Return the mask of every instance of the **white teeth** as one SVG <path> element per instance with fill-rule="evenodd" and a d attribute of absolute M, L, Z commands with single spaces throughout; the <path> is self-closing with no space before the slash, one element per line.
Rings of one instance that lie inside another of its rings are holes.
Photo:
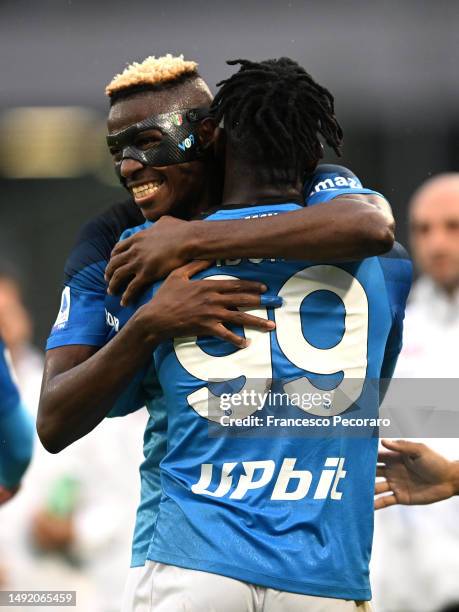
<path fill-rule="evenodd" d="M 148 183 L 138 186 L 132 188 L 132 191 L 135 197 L 139 196 L 143 197 L 154 193 L 158 190 L 162 183 L 160 180 L 156 182 L 152 182 Z"/>

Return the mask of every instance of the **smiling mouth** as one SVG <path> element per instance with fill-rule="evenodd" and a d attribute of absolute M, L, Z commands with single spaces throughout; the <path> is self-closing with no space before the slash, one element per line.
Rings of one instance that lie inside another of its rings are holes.
<path fill-rule="evenodd" d="M 160 188 L 164 182 L 162 179 L 157 181 L 152 181 L 131 188 L 134 197 L 136 201 L 140 201 L 145 199 L 155 194 Z"/>

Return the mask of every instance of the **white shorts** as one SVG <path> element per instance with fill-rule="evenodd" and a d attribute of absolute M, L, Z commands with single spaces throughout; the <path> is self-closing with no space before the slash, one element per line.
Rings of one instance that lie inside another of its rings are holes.
<path fill-rule="evenodd" d="M 143 567 L 131 568 L 127 581 L 123 601 L 122 612 L 302 612 L 371 612 L 371 605 L 367 602 L 303 595 L 257 586 L 220 575 L 182 568 L 150 561 Z"/>

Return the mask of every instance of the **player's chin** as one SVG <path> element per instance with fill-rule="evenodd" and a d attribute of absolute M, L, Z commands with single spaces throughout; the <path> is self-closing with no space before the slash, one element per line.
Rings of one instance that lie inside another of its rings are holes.
<path fill-rule="evenodd" d="M 171 210 L 173 209 L 173 202 L 170 201 L 170 198 L 166 198 L 157 196 L 151 196 L 148 198 L 143 198 L 142 200 L 134 199 L 146 220 L 153 222 L 156 221 L 164 215 L 171 214 Z"/>

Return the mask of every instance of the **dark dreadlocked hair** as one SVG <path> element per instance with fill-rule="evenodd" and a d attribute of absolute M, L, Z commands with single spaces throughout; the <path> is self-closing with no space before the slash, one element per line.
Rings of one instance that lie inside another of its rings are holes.
<path fill-rule="evenodd" d="M 258 63 L 242 59 L 227 61 L 229 65 L 241 64 L 238 72 L 217 84 L 220 88 L 211 107 L 217 122 L 223 120 L 233 152 L 242 159 L 260 166 L 264 166 L 274 180 L 281 182 L 291 181 L 303 176 L 306 169 L 316 164 L 321 156 L 320 134 L 328 145 L 339 155 L 343 134 L 342 130 L 334 114 L 334 98 L 328 90 L 320 85 L 298 64 L 289 58 L 269 59 Z"/>

